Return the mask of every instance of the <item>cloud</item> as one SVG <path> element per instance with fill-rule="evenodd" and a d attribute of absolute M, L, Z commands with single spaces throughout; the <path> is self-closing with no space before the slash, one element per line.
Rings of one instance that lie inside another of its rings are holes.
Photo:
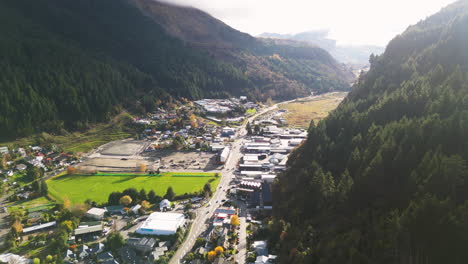
<path fill-rule="evenodd" d="M 297 33 L 309 30 L 320 29 L 330 29 L 330 37 L 337 39 L 341 44 L 373 44 L 384 45 L 397 34 L 401 33 L 410 25 L 438 11 L 443 7 L 455 1 L 453 0 L 357 0 L 351 1 L 345 0 L 228 0 L 166 0 L 166 2 L 195 7 L 205 11 L 235 28 L 242 31 L 255 35 L 265 32 L 286 33 Z"/>

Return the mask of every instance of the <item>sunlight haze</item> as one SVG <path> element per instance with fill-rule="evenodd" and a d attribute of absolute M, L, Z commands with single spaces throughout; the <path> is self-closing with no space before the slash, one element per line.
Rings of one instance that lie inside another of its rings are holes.
<path fill-rule="evenodd" d="M 327 1 L 299 0 L 281 1 L 275 0 L 168 0 L 165 2 L 196 7 L 207 12 L 231 26 L 237 29 L 252 35 L 257 35 L 265 32 L 276 33 L 298 33 L 310 30 L 325 29 L 330 31 L 329 37 L 338 40 L 338 44 L 359 44 L 384 45 L 396 35 L 404 31 L 409 24 L 414 24 L 439 10 L 443 7 L 455 1 L 452 0 L 432 0 L 428 1 L 416 0 L 411 1 L 403 0 L 385 1 L 365 0 L 349 1 L 331 0 Z"/>

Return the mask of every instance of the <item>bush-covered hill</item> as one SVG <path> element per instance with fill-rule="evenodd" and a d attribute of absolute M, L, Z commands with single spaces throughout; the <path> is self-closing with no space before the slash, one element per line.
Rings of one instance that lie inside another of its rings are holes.
<path fill-rule="evenodd" d="M 345 101 L 326 119 L 316 126 L 311 125 L 308 141 L 296 151 L 289 160 L 289 168 L 276 182 L 274 195 L 277 237 L 273 237 L 271 241 L 279 251 L 281 263 L 467 263 L 468 253 L 465 248 L 468 241 L 468 115 L 468 1 L 459 1 L 425 20 L 413 26 L 390 42 L 384 54 L 371 59 L 371 70 L 363 76 Z"/>
<path fill-rule="evenodd" d="M 291 98 L 329 89 L 347 89 L 348 77 L 335 61 L 322 61 L 318 57 L 308 63 L 310 71 L 304 69 L 292 59 L 276 71 L 263 65 L 270 63 L 268 57 L 275 51 L 259 56 L 250 51 L 251 47 L 243 42 L 235 42 L 236 61 L 217 57 L 206 49 L 198 47 L 171 33 L 153 18 L 146 15 L 130 0 L 5 0 L 0 2 L 0 63 L 2 71 L 0 79 L 0 139 L 25 135 L 38 131 L 57 131 L 61 129 L 85 129 L 89 123 L 108 120 L 119 107 L 130 107 L 139 102 L 148 110 L 154 107 L 155 100 L 164 100 L 183 97 L 193 99 L 204 97 L 224 97 L 234 95 L 249 95 L 255 100 Z M 242 39 L 256 39 L 229 28 L 228 33 L 233 36 L 227 40 Z M 203 13 L 221 29 L 227 26 Z M 299 70 L 307 72 L 305 78 Z M 217 37 L 212 42 L 221 42 Z M 208 34 L 205 38 L 214 38 Z"/>

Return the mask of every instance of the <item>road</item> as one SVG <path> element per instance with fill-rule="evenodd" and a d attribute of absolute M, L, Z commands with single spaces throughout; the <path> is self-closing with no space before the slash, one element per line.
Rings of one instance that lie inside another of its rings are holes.
<path fill-rule="evenodd" d="M 193 222 L 187 238 L 180 246 L 169 262 L 171 264 L 179 264 L 184 256 L 192 249 L 196 240 L 207 227 L 208 220 L 214 212 L 221 204 L 221 200 L 226 199 L 226 194 L 230 181 L 235 177 L 233 173 L 237 166 L 238 161 L 242 157 L 241 148 L 245 139 L 243 138 L 246 134 L 246 126 L 247 122 L 244 122 L 244 123 L 238 130 L 236 134 L 237 140 L 233 143 L 230 155 L 221 173 L 222 177 L 216 191 L 207 206 L 197 210 L 197 215 Z M 248 122 L 252 122 L 258 116 L 277 108 L 278 104 L 272 106 L 267 108 L 248 118 Z M 240 245 L 244 243 L 244 248 L 242 252 L 236 255 L 238 259 L 239 263 L 245 263 L 246 255 L 245 242 L 245 235 L 244 236 L 244 241 L 240 241 Z M 246 229 L 245 220 L 245 215 L 241 215 L 240 219 L 241 221 L 241 228 Z M 245 230 L 241 230 L 241 234 L 245 233 Z"/>

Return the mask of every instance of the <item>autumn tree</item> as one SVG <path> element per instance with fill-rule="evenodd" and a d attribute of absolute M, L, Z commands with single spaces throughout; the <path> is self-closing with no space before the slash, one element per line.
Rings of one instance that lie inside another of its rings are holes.
<path fill-rule="evenodd" d="M 142 163 L 138 163 L 140 164 L 137 164 L 137 168 L 139 172 L 145 172 L 147 168 L 146 164 Z"/>
<path fill-rule="evenodd" d="M 230 223 L 232 226 L 236 226 L 236 227 L 240 225 L 240 221 L 238 216 L 237 215 L 233 215 L 231 218 Z"/>
<path fill-rule="evenodd" d="M 76 171 L 75 168 L 76 167 L 70 166 L 67 168 L 67 174 L 70 175 L 74 175 Z"/>
<path fill-rule="evenodd" d="M 151 207 L 151 206 L 150 202 L 149 202 L 145 200 L 144 199 L 141 203 L 141 207 L 144 208 L 142 209 L 146 211 L 147 209 Z"/>
<path fill-rule="evenodd" d="M 72 221 L 68 220 L 64 221 L 60 224 L 60 228 L 61 227 L 68 232 L 69 232 L 73 231 L 74 227 L 74 225 Z"/>
<path fill-rule="evenodd" d="M 210 251 L 209 253 L 208 251 L 207 257 L 210 262 L 213 262 L 216 256 L 216 252 L 214 251 Z"/>
<path fill-rule="evenodd" d="M 132 199 L 129 195 L 125 195 L 121 197 L 119 201 L 120 203 L 121 204 L 125 206 L 127 206 L 131 204 L 132 203 Z"/>
<path fill-rule="evenodd" d="M 222 254 L 224 251 L 223 247 L 219 246 L 217 247 L 216 247 L 214 251 L 215 251 L 216 255 L 218 255 L 218 256 Z"/>
<path fill-rule="evenodd" d="M 23 226 L 19 220 L 16 220 L 12 225 L 11 227 L 13 232 L 17 235 L 21 234 L 23 230 Z"/>
<path fill-rule="evenodd" d="M 63 208 L 65 209 L 69 209 L 70 207 L 70 203 L 71 205 L 69 198 L 67 197 L 65 197 L 63 201 Z"/>

